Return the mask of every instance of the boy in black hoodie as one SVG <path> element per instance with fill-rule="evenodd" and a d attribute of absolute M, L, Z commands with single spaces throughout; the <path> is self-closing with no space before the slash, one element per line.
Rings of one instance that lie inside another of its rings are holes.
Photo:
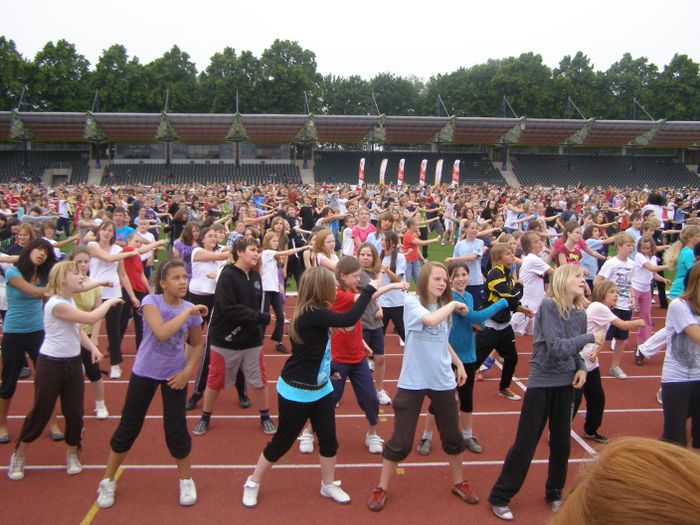
<path fill-rule="evenodd" d="M 499 388 L 499 396 L 516 401 L 522 399 L 509 388 L 514 374 L 518 359 L 514 333 L 510 321 L 512 312 L 520 311 L 529 317 L 533 317 L 533 312 L 521 306 L 520 301 L 523 295 L 523 285 L 511 277 L 510 268 L 514 262 L 514 251 L 507 243 L 495 243 L 491 250 L 492 269 L 488 272 L 486 286 L 487 290 L 486 299 L 483 304 L 483 309 L 503 298 L 509 302 L 509 308 L 501 311 L 485 322 L 485 326 L 476 334 L 476 348 L 477 356 L 476 367 L 480 366 L 493 349 L 503 358 L 503 368 Z"/>
<path fill-rule="evenodd" d="M 258 402 L 262 429 L 265 434 L 275 434 L 276 428 L 269 415 L 269 399 L 264 368 L 260 359 L 265 328 L 270 321 L 270 314 L 261 312 L 262 296 L 261 278 L 255 268 L 261 253 L 256 239 L 241 237 L 234 242 L 232 250 L 234 264 L 229 264 L 222 269 L 217 282 L 208 334 L 211 349 L 209 373 L 205 390 L 202 417 L 193 429 L 193 435 L 203 435 L 208 429 L 212 412 L 220 391 L 227 386 L 233 386 L 239 369 L 243 371 L 246 383 L 250 386 Z"/>

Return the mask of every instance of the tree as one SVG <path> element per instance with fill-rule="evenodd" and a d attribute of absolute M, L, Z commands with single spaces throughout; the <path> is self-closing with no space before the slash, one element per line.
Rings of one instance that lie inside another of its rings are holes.
<path fill-rule="evenodd" d="M 632 119 L 633 103 L 634 97 L 643 104 L 648 104 L 651 100 L 652 93 L 651 88 L 658 75 L 658 68 L 653 64 L 649 63 L 646 57 L 635 59 L 629 53 L 625 53 L 620 61 L 613 63 L 605 73 L 609 91 L 613 95 L 607 112 L 608 118 L 619 119 Z"/>
<path fill-rule="evenodd" d="M 170 95 L 169 112 L 201 112 L 196 67 L 187 53 L 180 50 L 178 46 L 174 46 L 159 58 L 146 65 L 145 70 L 147 82 L 147 97 L 148 111 L 154 112 L 162 110 L 167 90 Z"/>
<path fill-rule="evenodd" d="M 24 84 L 26 83 L 29 65 L 16 49 L 14 41 L 6 39 L 4 36 L 0 36 L 0 110 L 5 111 L 16 109 Z"/>
<path fill-rule="evenodd" d="M 100 89 L 100 110 L 112 112 L 128 112 L 153 111 L 146 103 L 147 98 L 144 68 L 135 57 L 130 60 L 125 47 L 121 45 L 116 44 L 103 51 L 96 65 L 95 71 L 92 77 L 92 89 Z"/>
<path fill-rule="evenodd" d="M 32 77 L 30 82 L 29 99 L 31 104 L 38 109 L 49 111 L 84 111 L 90 108 L 90 80 L 89 63 L 83 55 L 78 54 L 73 44 L 61 38 L 56 44 L 48 42 L 41 51 L 37 53 L 33 63 Z"/>
<path fill-rule="evenodd" d="M 328 75 L 322 78 L 321 96 L 322 104 L 321 112 L 325 114 L 338 115 L 360 115 L 369 113 L 371 105 L 371 90 L 368 82 L 356 75 L 347 78 Z"/>
<path fill-rule="evenodd" d="M 518 58 L 510 57 L 501 61 L 497 72 L 490 81 L 491 92 L 498 96 L 499 101 L 504 94 L 510 103 L 518 114 L 533 117 L 549 117 L 552 113 L 552 73 L 549 67 L 544 64 L 541 55 L 530 53 L 521 54 Z"/>
<path fill-rule="evenodd" d="M 419 115 L 420 101 L 421 95 L 425 88 L 421 81 L 414 77 L 410 78 L 399 77 L 389 73 L 382 73 L 377 75 L 370 80 L 370 87 L 377 101 L 378 106 L 381 112 L 390 115 Z"/>
<path fill-rule="evenodd" d="M 559 62 L 559 66 L 552 71 L 553 80 L 552 87 L 553 103 L 551 117 L 565 117 L 580 118 L 577 113 L 567 113 L 567 104 L 569 96 L 583 113 L 587 117 L 596 116 L 595 111 L 598 105 L 596 101 L 596 74 L 588 57 L 579 50 L 574 57 L 567 55 Z"/>
<path fill-rule="evenodd" d="M 648 106 L 656 118 L 665 118 L 673 120 L 700 120 L 700 82 L 699 65 L 686 55 L 675 54 L 671 61 L 657 78 L 651 89 L 652 96 Z"/>
<path fill-rule="evenodd" d="M 262 53 L 261 58 L 262 75 L 258 96 L 262 103 L 262 112 L 269 113 L 302 113 L 304 108 L 304 91 L 308 95 L 311 111 L 319 112 L 321 108 L 320 96 L 321 90 L 321 76 L 317 71 L 316 57 L 312 51 L 304 49 L 296 42 L 276 39 L 271 46 Z"/>
<path fill-rule="evenodd" d="M 262 78 L 262 74 L 260 61 L 249 51 L 244 51 L 238 57 L 234 48 L 227 47 L 220 53 L 215 53 L 211 58 L 210 63 L 206 70 L 201 73 L 199 80 L 200 85 L 201 105 L 204 111 L 218 113 L 235 111 L 235 94 L 239 92 L 240 110 L 247 113 L 260 113 L 263 109 L 256 94 Z"/>

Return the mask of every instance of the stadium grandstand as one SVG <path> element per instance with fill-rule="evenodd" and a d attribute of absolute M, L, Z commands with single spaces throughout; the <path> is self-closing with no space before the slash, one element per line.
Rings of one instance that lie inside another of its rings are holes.
<path fill-rule="evenodd" d="M 636 120 L 564 119 L 469 117 L 415 117 L 376 115 L 328 115 L 218 114 L 31 112 L 0 112 L 0 182 L 41 179 L 45 184 L 70 183 L 102 184 L 216 182 L 239 181 L 258 185 L 267 182 L 318 182 L 357 183 L 360 158 L 365 158 L 365 182 L 379 183 L 380 165 L 387 158 L 385 183 L 396 183 L 399 161 L 404 160 L 404 183 L 418 183 L 421 162 L 427 160 L 426 184 L 434 183 L 436 167 L 442 159 L 441 183 L 452 183 L 452 166 L 459 160 L 459 184 L 543 185 L 564 187 L 572 184 L 618 186 L 698 186 L 700 122 Z"/>

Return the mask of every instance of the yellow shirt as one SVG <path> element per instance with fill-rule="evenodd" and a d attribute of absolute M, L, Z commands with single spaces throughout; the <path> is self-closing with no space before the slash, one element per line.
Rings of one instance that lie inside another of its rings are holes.
<path fill-rule="evenodd" d="M 89 312 L 93 310 L 97 302 L 101 297 L 101 287 L 97 287 L 87 291 L 73 294 L 73 299 L 78 309 L 82 311 Z M 89 336 L 91 335 L 92 325 L 88 324 L 82 324 L 81 328 L 84 333 Z M 86 280 L 86 284 L 90 282 Z"/>

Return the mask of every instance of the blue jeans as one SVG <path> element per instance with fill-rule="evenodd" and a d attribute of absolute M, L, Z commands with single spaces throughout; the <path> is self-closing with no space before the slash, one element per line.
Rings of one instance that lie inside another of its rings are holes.
<path fill-rule="evenodd" d="M 406 265 L 406 269 L 405 276 L 406 282 L 410 283 L 412 279 L 417 283 L 418 278 L 421 268 L 420 261 L 416 261 L 410 262 L 407 261 Z"/>

